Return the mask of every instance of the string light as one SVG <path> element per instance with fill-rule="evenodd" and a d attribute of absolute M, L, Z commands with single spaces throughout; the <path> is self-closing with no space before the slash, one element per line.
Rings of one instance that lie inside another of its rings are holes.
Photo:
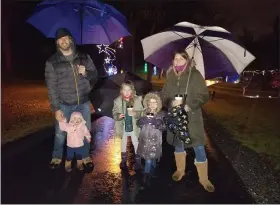
<path fill-rule="evenodd" d="M 153 70 L 153 72 L 154 70 L 153 75 L 157 75 L 157 70 L 156 66 L 154 66 Z"/>
<path fill-rule="evenodd" d="M 123 48 L 123 38 L 120 38 L 118 41 L 118 48 Z"/>
<path fill-rule="evenodd" d="M 99 50 L 99 54 L 104 53 L 106 54 L 106 58 L 104 58 L 104 62 L 103 65 L 105 72 L 109 75 L 113 75 L 117 74 L 117 68 L 113 63 L 116 59 L 116 54 L 115 56 L 116 51 L 113 49 L 108 46 L 110 45 L 99 44 L 101 45 L 97 45 L 97 47 Z"/>
<path fill-rule="evenodd" d="M 146 74 L 148 70 L 148 66 L 146 62 L 144 65 L 144 71 Z"/>

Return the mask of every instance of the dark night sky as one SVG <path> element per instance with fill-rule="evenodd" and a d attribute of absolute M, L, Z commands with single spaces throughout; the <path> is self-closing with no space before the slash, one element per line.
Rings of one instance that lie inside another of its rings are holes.
<path fill-rule="evenodd" d="M 280 15 L 280 0 L 161 0 L 104 0 L 103 2 L 110 4 L 118 9 L 128 18 L 128 22 L 131 32 L 134 27 L 134 41 L 136 53 L 136 64 L 143 64 L 142 50 L 140 40 L 145 37 L 151 35 L 151 28 L 155 25 L 154 32 L 158 32 L 181 21 L 188 21 L 199 24 L 206 25 L 216 25 L 226 28 L 236 36 L 243 36 L 244 27 L 250 33 L 255 41 L 264 37 L 268 39 L 273 35 L 273 29 L 277 15 Z M 3 41 L 3 30 L 8 31 L 11 44 L 11 50 L 13 61 L 13 70 L 22 70 L 23 65 L 31 69 L 43 66 L 46 59 L 52 54 L 54 41 L 47 39 L 24 21 L 32 14 L 33 9 L 39 1 L 28 1 L 24 0 L 10 1 L 2 2 L 2 33 L 1 38 Z M 257 52 L 257 46 L 249 46 L 249 50 L 256 55 L 264 55 Z M 275 51 L 275 41 L 273 37 L 268 47 L 274 46 Z M 42 69 L 35 72 L 42 77 L 43 75 Z M 156 20 L 156 12 L 160 14 L 160 18 Z M 9 26 L 6 25 L 6 20 L 9 20 Z M 36 63 L 32 56 L 37 58 Z M 132 56 L 128 55 L 129 61 Z M 132 41 L 129 38 L 127 42 Z M 131 12 L 133 15 L 131 19 Z"/>
<path fill-rule="evenodd" d="M 209 4 L 210 9 L 216 10 L 222 14 L 223 18 L 231 19 L 234 23 L 231 29 L 240 34 L 242 33 L 242 28 L 246 27 L 250 29 L 254 33 L 256 37 L 269 33 L 273 32 L 273 23 L 277 15 L 280 15 L 280 0 L 216 0 Z"/>

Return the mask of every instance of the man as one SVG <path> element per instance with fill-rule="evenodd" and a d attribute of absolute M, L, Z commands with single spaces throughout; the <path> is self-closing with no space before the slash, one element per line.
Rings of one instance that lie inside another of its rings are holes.
<path fill-rule="evenodd" d="M 45 73 L 45 79 L 48 90 L 48 93 L 51 106 L 51 110 L 55 113 L 56 122 L 55 129 L 55 133 L 54 146 L 50 168 L 55 169 L 60 166 L 62 159 L 64 146 L 66 138 L 66 133 L 60 130 L 59 127 L 58 122 L 66 119 L 68 122 L 72 112 L 76 111 L 81 112 L 86 122 L 87 128 L 91 131 L 91 118 L 90 103 L 88 95 L 91 89 L 90 80 L 96 82 L 98 74 L 96 68 L 89 55 L 77 52 L 75 42 L 70 32 L 64 28 L 57 29 L 56 36 L 57 52 L 46 62 Z M 84 139 L 85 152 L 82 160 L 84 165 L 88 168 L 94 167 L 89 154 L 90 145 L 88 141 Z"/>

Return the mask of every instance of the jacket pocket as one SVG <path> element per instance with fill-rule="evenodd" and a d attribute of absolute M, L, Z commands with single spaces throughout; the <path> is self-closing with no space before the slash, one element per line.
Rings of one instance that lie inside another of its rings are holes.
<path fill-rule="evenodd" d="M 202 120 L 202 114 L 201 109 L 199 109 L 192 111 L 192 110 L 188 112 L 189 121 L 194 122 L 198 122 Z"/>
<path fill-rule="evenodd" d="M 115 131 L 114 136 L 122 138 L 123 132 L 123 121 L 115 121 L 114 130 Z"/>

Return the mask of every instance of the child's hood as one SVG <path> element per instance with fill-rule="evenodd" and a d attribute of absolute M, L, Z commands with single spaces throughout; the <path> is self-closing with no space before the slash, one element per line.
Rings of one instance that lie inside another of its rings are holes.
<path fill-rule="evenodd" d="M 158 113 L 162 108 L 162 101 L 159 94 L 155 92 L 151 92 L 147 94 L 146 94 L 143 101 L 143 105 L 146 110 L 148 107 L 148 103 L 150 100 L 151 99 L 155 99 L 157 103 L 157 108 L 156 112 Z"/>
<path fill-rule="evenodd" d="M 73 118 L 74 120 L 74 116 L 75 117 L 82 119 L 82 123 L 80 124 L 86 124 L 86 122 L 83 117 L 81 113 L 79 112 L 73 112 L 71 115 L 70 120 L 70 124 Z"/>

